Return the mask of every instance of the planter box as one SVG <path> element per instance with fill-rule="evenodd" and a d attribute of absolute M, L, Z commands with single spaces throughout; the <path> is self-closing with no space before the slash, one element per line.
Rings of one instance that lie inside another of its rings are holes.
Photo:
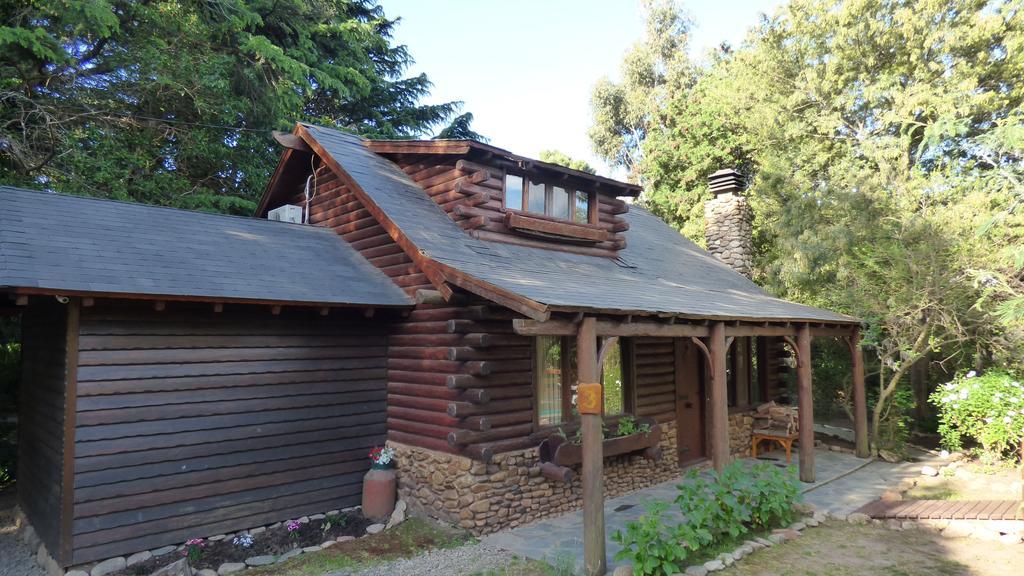
<path fill-rule="evenodd" d="M 651 431 L 647 433 L 637 433 L 626 436 L 607 438 L 603 441 L 603 457 L 609 457 L 644 451 L 644 456 L 653 460 L 661 459 L 661 452 L 658 447 L 661 437 L 661 429 L 652 419 L 638 419 L 636 423 L 641 424 L 645 423 L 651 425 Z M 539 456 L 542 462 L 549 462 L 562 467 L 566 467 L 582 463 L 582 445 L 568 442 L 563 435 L 555 433 L 541 443 Z"/>

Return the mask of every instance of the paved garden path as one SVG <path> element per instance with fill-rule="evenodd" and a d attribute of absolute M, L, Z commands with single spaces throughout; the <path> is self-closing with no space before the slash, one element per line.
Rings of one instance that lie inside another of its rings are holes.
<path fill-rule="evenodd" d="M 804 501 L 812 504 L 818 509 L 834 515 L 847 515 L 866 503 L 879 498 L 885 490 L 896 487 L 902 478 L 919 474 L 922 462 L 892 464 L 877 460 L 863 460 L 846 453 L 818 449 L 815 453 L 817 483 L 804 485 Z M 577 511 L 560 516 L 484 537 L 482 542 L 490 547 L 508 551 L 519 556 L 552 563 L 572 557 L 578 566 L 582 565 L 583 544 L 582 511 Z M 643 502 L 653 500 L 674 501 L 678 478 L 640 491 L 605 501 L 606 534 L 609 538 L 607 548 L 610 569 L 618 564 L 613 558 L 620 548 L 609 537 L 618 529 L 624 529 L 627 522 L 635 519 L 644 513 Z M 785 464 L 784 455 L 780 452 L 771 452 L 758 459 Z M 677 507 L 670 507 L 666 515 L 668 521 L 678 521 L 682 518 Z M 794 454 L 794 466 L 799 461 Z"/>

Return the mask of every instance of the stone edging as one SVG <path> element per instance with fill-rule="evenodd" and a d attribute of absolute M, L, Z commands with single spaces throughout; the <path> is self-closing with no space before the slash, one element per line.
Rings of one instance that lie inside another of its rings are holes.
<path fill-rule="evenodd" d="M 51 576 L 103 576 L 172 552 L 183 550 L 185 545 L 170 545 L 152 550 L 138 552 L 128 556 L 120 556 L 93 563 L 71 567 L 65 572 L 47 550 L 22 512 L 19 507 L 15 511 L 16 528 L 23 543 L 37 551 L 35 562 Z M 355 536 L 342 536 L 325 542 L 320 545 L 294 549 L 279 556 L 267 555 L 250 557 L 243 562 L 221 564 L 217 570 L 205 569 L 196 571 L 195 576 L 222 576 L 243 571 L 249 568 L 280 563 L 305 553 L 315 552 L 342 542 L 356 540 Z M 407 515 L 407 503 L 403 500 L 399 500 L 387 523 L 377 523 L 367 526 L 365 536 L 379 533 L 403 522 Z M 283 521 L 259 526 L 235 533 L 210 536 L 205 539 L 213 542 L 230 539 L 241 534 L 258 534 L 282 527 Z M 154 572 L 152 576 L 171 576 L 182 573 L 182 559 L 177 559 Z M 349 508 L 342 510 L 334 510 L 297 519 L 301 524 L 357 509 Z"/>

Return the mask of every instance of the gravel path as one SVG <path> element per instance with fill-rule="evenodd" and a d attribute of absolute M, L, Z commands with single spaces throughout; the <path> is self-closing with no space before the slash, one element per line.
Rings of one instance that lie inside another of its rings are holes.
<path fill-rule="evenodd" d="M 36 565 L 34 553 L 27 548 L 18 537 L 15 529 L 14 518 L 10 509 L 0 510 L 0 576 L 46 576 L 45 572 Z"/>
<path fill-rule="evenodd" d="M 504 569 L 514 561 L 514 557 L 509 553 L 481 544 L 469 544 L 458 548 L 434 550 L 409 558 L 378 565 L 359 572 L 351 573 L 352 576 L 421 576 L 425 575 L 446 576 L 462 576 L 487 571 L 496 571 Z M 327 576 L 349 576 L 350 573 L 338 572 Z"/>

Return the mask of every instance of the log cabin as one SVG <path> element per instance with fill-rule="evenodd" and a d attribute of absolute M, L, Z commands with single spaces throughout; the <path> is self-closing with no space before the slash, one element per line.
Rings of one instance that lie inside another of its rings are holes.
<path fill-rule="evenodd" d="M 367 448 L 386 443 L 397 451 L 400 496 L 417 512 L 483 535 L 581 507 L 584 494 L 579 471 L 587 457 L 572 440 L 580 428 L 581 388 L 599 383 L 596 413 L 611 431 L 625 421 L 643 432 L 607 439 L 598 472 L 609 498 L 671 479 L 684 467 L 706 463 L 719 467 L 750 452 L 753 407 L 788 395 L 785 357 L 795 355 L 801 480 L 814 481 L 810 349 L 811 337 L 845 337 L 853 357 L 858 454 L 868 453 L 857 318 L 772 297 L 750 280 L 742 241 L 709 237 L 710 254 L 633 202 L 641 187 L 523 157 L 473 140 L 374 141 L 320 126 L 299 123 L 291 133 L 274 135 L 284 150 L 254 218 L 225 216 L 0 187 L 0 290 L 10 296 L 0 307 L 21 315 L 24 353 L 20 419 L 19 505 L 55 564 L 65 567 L 357 504 Z M 711 190 L 732 204 L 742 203 L 742 182 L 733 170 L 712 175 Z M 293 223 L 268 220 L 284 210 L 299 214 Z"/>

